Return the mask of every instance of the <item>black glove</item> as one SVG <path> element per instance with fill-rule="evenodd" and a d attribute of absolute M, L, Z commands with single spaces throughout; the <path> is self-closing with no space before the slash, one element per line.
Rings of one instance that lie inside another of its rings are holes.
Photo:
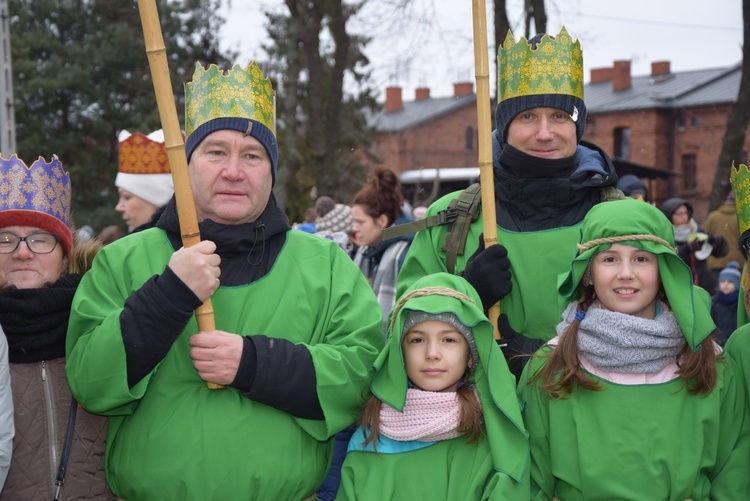
<path fill-rule="evenodd" d="M 510 262 L 507 256 L 507 251 L 505 247 L 496 243 L 485 250 L 483 235 L 479 236 L 479 247 L 469 259 L 461 275 L 473 286 L 481 299 L 484 310 L 487 310 L 511 292 L 512 286 L 510 268 Z"/>
<path fill-rule="evenodd" d="M 541 340 L 528 338 L 517 332 L 510 326 L 508 318 L 506 314 L 500 314 L 497 322 L 498 328 L 501 338 L 497 341 L 502 350 L 511 373 L 515 375 L 517 381 L 519 380 L 524 367 L 531 355 L 537 351 L 545 342 Z"/>

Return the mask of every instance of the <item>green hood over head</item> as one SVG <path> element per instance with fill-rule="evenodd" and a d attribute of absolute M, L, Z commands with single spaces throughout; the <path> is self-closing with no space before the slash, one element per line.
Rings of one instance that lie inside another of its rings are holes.
<path fill-rule="evenodd" d="M 453 313 L 464 326 L 471 327 L 479 358 L 471 378 L 475 384 L 482 405 L 486 430 L 491 449 L 495 469 L 506 473 L 521 483 L 529 460 L 529 449 L 528 436 L 525 430 L 515 389 L 515 379 L 508 369 L 505 359 L 493 336 L 493 326 L 484 314 L 478 294 L 463 278 L 446 273 L 436 273 L 422 278 L 413 284 L 395 304 L 391 317 L 386 345 L 374 364 L 376 374 L 371 384 L 372 393 L 383 402 L 400 411 L 404 408 L 408 383 L 401 346 L 402 330 L 409 311 L 422 311 L 430 314 Z"/>
<path fill-rule="evenodd" d="M 573 260 L 569 273 L 561 274 L 558 280 L 558 291 L 565 298 L 573 300 L 579 297 L 583 289 L 581 281 L 589 266 L 591 258 L 598 253 L 610 248 L 613 243 L 629 245 L 657 255 L 661 281 L 671 308 L 691 349 L 695 349 L 716 328 L 710 316 L 710 295 L 703 289 L 694 285 L 691 270 L 680 258 L 675 251 L 673 225 L 660 210 L 645 202 L 627 198 L 598 204 L 589 211 L 583 221 L 578 256 Z"/>

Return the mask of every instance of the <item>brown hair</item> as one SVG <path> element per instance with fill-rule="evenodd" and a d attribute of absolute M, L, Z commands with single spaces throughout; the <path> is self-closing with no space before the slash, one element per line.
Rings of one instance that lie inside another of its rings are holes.
<path fill-rule="evenodd" d="M 461 416 L 457 430 L 460 435 L 469 435 L 468 443 L 473 444 L 477 443 L 480 437 L 483 420 L 482 408 L 473 391 L 473 385 L 465 384 L 468 380 L 469 371 L 467 369 L 461 384 L 456 392 L 459 403 Z M 380 435 L 379 425 L 380 421 L 380 409 L 384 403 L 373 394 L 365 404 L 362 415 L 361 424 L 363 431 L 367 434 L 367 428 L 370 427 L 370 433 L 366 437 L 364 444 L 372 443 L 375 451 L 377 452 L 377 442 Z"/>
<path fill-rule="evenodd" d="M 370 217 L 376 218 L 382 215 L 386 215 L 388 220 L 388 226 L 392 225 L 401 213 L 404 200 L 402 192 L 401 182 L 395 172 L 382 166 L 378 166 L 373 169 L 368 177 L 367 183 L 354 197 L 351 205 L 360 205 Z"/>
<path fill-rule="evenodd" d="M 553 399 L 564 398 L 571 394 L 575 386 L 598 392 L 602 387 L 597 381 L 585 375 L 581 367 L 578 352 L 578 330 L 581 321 L 574 319 L 560 337 L 557 346 L 549 355 L 542 369 L 532 376 L 530 383 L 541 380 L 541 388 L 548 397 Z M 691 350 L 686 342 L 676 359 L 678 367 L 677 373 L 691 394 L 701 393 L 708 396 L 714 388 L 717 380 L 716 367 L 716 353 L 714 347 L 714 336 L 711 335 L 704 339 L 696 350 Z M 587 311 L 595 299 L 594 285 L 588 285 L 578 303 L 578 310 Z M 661 289 L 657 298 L 668 305 L 665 292 Z"/>
<path fill-rule="evenodd" d="M 91 267 L 94 257 L 103 246 L 102 242 L 95 238 L 84 240 L 79 237 L 77 233 L 74 233 L 74 237 L 73 246 L 69 255 L 67 266 L 62 273 L 70 273 L 83 274 L 87 272 Z"/>

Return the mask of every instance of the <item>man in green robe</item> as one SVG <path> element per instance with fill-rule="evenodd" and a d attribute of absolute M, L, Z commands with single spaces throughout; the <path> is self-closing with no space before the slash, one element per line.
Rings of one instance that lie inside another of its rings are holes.
<path fill-rule="evenodd" d="M 589 209 L 604 198 L 621 195 L 615 188 L 617 177 L 610 159 L 596 146 L 581 140 L 585 129 L 586 109 L 583 99 L 583 67 L 581 47 L 563 28 L 555 38 L 545 34 L 516 42 L 510 32 L 499 52 L 499 71 L 500 100 L 496 112 L 496 129 L 493 133 L 494 185 L 499 244 L 485 249 L 479 238 L 484 228 L 481 213 L 468 229 L 465 251 L 456 257 L 454 271 L 446 263 L 450 258 L 443 246 L 446 239 L 447 225 L 436 226 L 417 233 L 400 272 L 397 287 L 399 296 L 421 276 L 440 271 L 459 272 L 477 289 L 486 310 L 502 298 L 499 330 L 507 345 L 504 350 L 512 371 L 519 376 L 524 359 L 511 356 L 531 353 L 549 337 L 565 306 L 556 293 L 556 276 L 565 270 L 574 255 L 582 220 Z M 454 210 L 447 207 L 459 195 L 453 192 L 432 204 L 425 217 L 464 210 L 461 204 Z"/>
<path fill-rule="evenodd" d="M 207 71 L 198 63 L 192 82 L 186 85 L 186 146 L 191 184 L 203 241 L 188 248 L 181 248 L 179 223 L 173 198 L 155 227 L 109 244 L 98 256 L 74 299 L 67 340 L 67 374 L 73 394 L 86 409 L 109 416 L 106 459 L 107 479 L 114 493 L 125 500 L 302 500 L 310 497 L 324 478 L 332 453 L 332 436 L 354 422 L 366 397 L 372 364 L 382 346 L 381 311 L 369 285 L 348 256 L 334 242 L 303 232 L 290 231 L 288 220 L 271 191 L 276 178 L 275 95 L 269 82 L 254 62 L 245 69 L 235 66 L 225 75 L 213 64 Z M 217 330 L 199 333 L 193 310 L 211 296 Z M 208 389 L 206 381 L 226 386 L 222 389 Z"/>

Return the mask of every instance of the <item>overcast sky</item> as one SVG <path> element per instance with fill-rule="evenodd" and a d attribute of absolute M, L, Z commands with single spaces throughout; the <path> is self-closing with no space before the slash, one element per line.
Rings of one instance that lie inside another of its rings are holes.
<path fill-rule="evenodd" d="M 548 15 L 548 32 L 556 34 L 563 24 L 574 38 L 580 39 L 583 48 L 585 80 L 589 81 L 590 69 L 611 66 L 614 60 L 630 60 L 632 75 L 649 74 L 651 62 L 669 60 L 673 71 L 731 66 L 742 61 L 742 0 L 546 0 Z M 374 81 L 383 99 L 385 86 L 396 85 L 403 87 L 404 99 L 413 99 L 414 87 L 430 87 L 432 97 L 451 96 L 454 82 L 475 81 L 471 0 L 411 0 L 409 10 L 397 16 L 392 13 L 399 0 L 369 0 L 365 11 L 354 28 L 360 33 L 368 33 L 373 38 L 366 51 L 371 61 Z M 245 65 L 254 59 L 262 61 L 266 57 L 258 45 L 267 37 L 261 7 L 284 9 L 282 0 L 226 0 L 232 3 L 222 11 L 228 21 L 220 35 L 220 46 L 240 51 L 238 63 Z M 508 14 L 517 39 L 522 33 L 522 0 L 508 0 Z M 492 1 L 487 2 L 488 37 L 491 74 L 495 71 L 495 51 L 492 30 Z M 491 83 L 494 96 L 495 80 L 492 74 Z"/>

